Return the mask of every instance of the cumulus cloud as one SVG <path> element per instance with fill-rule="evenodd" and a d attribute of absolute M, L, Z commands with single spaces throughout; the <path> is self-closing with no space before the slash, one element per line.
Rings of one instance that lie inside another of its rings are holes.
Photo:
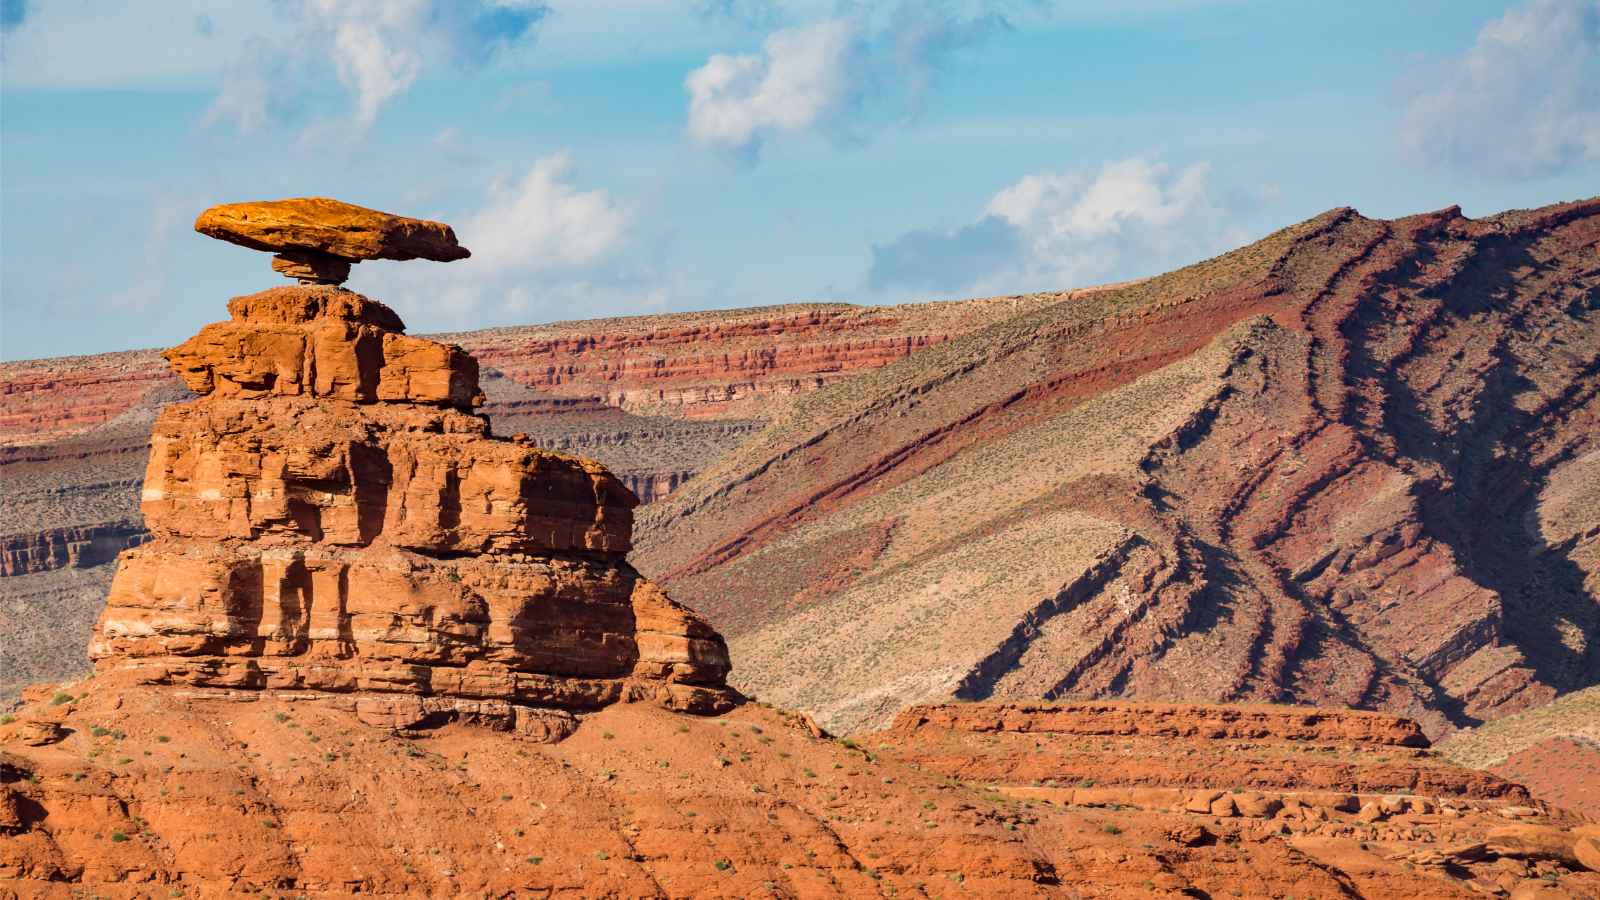
<path fill-rule="evenodd" d="M 952 230 L 916 229 L 886 244 L 874 246 L 868 286 L 878 291 L 894 288 L 949 292 L 1003 293 L 1066 288 L 1161 272 L 1201 259 L 1244 242 L 1248 234 L 1229 222 L 1233 212 L 1215 196 L 1208 165 L 1200 163 L 1177 169 L 1150 159 L 1136 157 L 1107 164 L 1093 174 L 1072 171 L 1031 174 L 996 193 L 976 223 Z"/>
<path fill-rule="evenodd" d="M 765 40 L 762 55 L 713 55 L 704 66 L 691 72 L 684 83 L 690 95 L 689 134 L 698 142 L 754 157 L 765 137 L 776 132 L 799 132 L 820 123 L 835 120 L 858 103 L 863 87 L 864 48 L 856 21 L 840 18 L 804 27 L 779 30 Z"/>
<path fill-rule="evenodd" d="M 629 273 L 615 262 L 630 238 L 633 215 L 604 189 L 582 189 L 574 183 L 574 163 L 569 154 L 559 153 L 539 159 L 518 178 L 496 180 L 487 187 L 485 204 L 466 215 L 450 218 L 461 243 L 473 252 L 469 259 L 441 266 L 409 265 L 403 273 L 397 267 L 361 266 L 355 274 L 378 295 L 392 301 L 421 329 L 479 326 L 488 322 L 524 321 L 565 317 L 569 305 L 620 290 L 631 281 Z"/>
<path fill-rule="evenodd" d="M 883 98 L 890 107 L 916 113 L 936 77 L 956 52 L 1008 27 L 1007 18 L 989 4 L 946 2 L 905 2 L 887 9 L 863 8 L 817 22 L 778 29 L 768 36 L 757 54 L 715 54 L 684 79 L 689 98 L 688 131 L 693 140 L 753 162 L 765 141 L 777 135 L 819 130 L 841 140 L 857 138 L 855 118 L 868 98 Z"/>
<path fill-rule="evenodd" d="M 1414 75 L 1400 129 L 1401 143 L 1414 158 L 1426 164 L 1444 164 L 1506 177 L 1531 177 L 1556 173 L 1579 163 L 1600 160 L 1600 0 L 1531 0 L 1484 26 L 1466 54 Z"/>
<path fill-rule="evenodd" d="M 573 162 L 566 152 L 540 158 L 520 181 L 497 183 L 490 188 L 491 202 L 463 222 L 459 232 L 473 250 L 474 269 L 487 276 L 519 276 L 574 269 L 593 264 L 619 245 L 628 227 L 629 215 L 603 190 L 581 191 L 569 183 Z"/>
<path fill-rule="evenodd" d="M 240 62 L 225 74 L 220 92 L 207 113 L 207 122 L 230 122 L 241 132 L 251 132 L 282 118 L 306 96 L 317 95 L 326 62 L 331 60 L 335 78 L 352 102 L 347 132 L 363 133 L 374 124 L 384 107 L 408 90 L 429 66 L 441 63 L 477 66 L 529 35 L 548 12 L 548 6 L 534 0 L 295 0 L 282 5 L 299 24 L 297 33 L 285 41 L 255 40 Z"/>

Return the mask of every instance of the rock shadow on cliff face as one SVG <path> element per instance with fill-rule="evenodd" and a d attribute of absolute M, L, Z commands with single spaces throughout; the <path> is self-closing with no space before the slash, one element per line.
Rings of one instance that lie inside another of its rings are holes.
<path fill-rule="evenodd" d="M 1465 415 L 1443 421 L 1408 379 L 1395 376 L 1407 357 L 1385 364 L 1373 358 L 1370 341 L 1353 341 L 1352 369 L 1371 378 L 1387 375 L 1388 393 L 1381 416 L 1403 464 L 1408 458 L 1425 462 L 1418 499 L 1425 534 L 1451 548 L 1464 576 L 1497 594 L 1503 611 L 1503 638 L 1519 650 L 1538 681 L 1562 693 L 1600 683 L 1600 646 L 1573 646 L 1561 625 L 1584 635 L 1600 635 L 1600 610 L 1584 590 L 1585 572 L 1568 556 L 1573 547 L 1552 546 L 1538 528 L 1540 496 L 1555 468 L 1572 458 L 1572 445 L 1540 457 L 1540 442 L 1549 438 L 1549 418 L 1565 419 L 1596 400 L 1592 386 L 1600 375 L 1599 356 L 1573 379 L 1573 389 L 1530 410 L 1518 400 L 1539 397 L 1539 388 L 1525 369 L 1540 362 L 1519 357 L 1510 342 L 1519 335 L 1502 331 L 1494 334 L 1490 369 L 1476 374 L 1480 381 Z M 1521 281 L 1550 269 L 1530 252 L 1531 239 L 1483 239 L 1465 271 L 1434 297 L 1441 305 L 1437 317 L 1416 338 L 1423 343 L 1472 317 L 1502 308 L 1528 292 Z M 1600 310 L 1600 285 L 1568 304 L 1575 322 Z M 1511 311 L 1526 330 L 1542 327 L 1524 311 Z M 1378 327 L 1382 307 L 1372 306 L 1363 327 Z M 1397 275 L 1401 281 L 1424 270 L 1420 264 Z M 1478 722 L 1463 712 L 1454 717 L 1460 725 Z M 1457 377 L 1473 377 L 1469 369 Z M 1568 284 L 1547 289 L 1568 290 Z"/>

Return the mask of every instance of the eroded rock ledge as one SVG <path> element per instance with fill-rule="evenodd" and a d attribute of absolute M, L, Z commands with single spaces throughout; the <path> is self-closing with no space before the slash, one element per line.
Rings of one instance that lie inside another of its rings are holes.
<path fill-rule="evenodd" d="M 1086 700 L 1049 703 L 974 704 L 925 704 L 908 707 L 895 718 L 891 731 L 910 732 L 925 728 L 945 731 L 1118 736 L 1357 743 L 1397 747 L 1424 748 L 1430 745 L 1416 721 L 1397 715 L 1359 710 L 1259 705 L 1219 705 Z"/>
<path fill-rule="evenodd" d="M 164 355 L 201 399 L 165 408 L 155 425 L 141 508 L 154 539 L 124 553 L 89 651 L 98 669 L 148 683 L 235 689 L 305 690 L 355 695 L 410 695 L 410 699 L 360 701 L 365 716 L 394 725 L 491 704 L 497 719 L 538 732 L 568 713 L 641 698 L 689 712 L 727 709 L 737 697 L 723 683 L 730 664 L 722 638 L 697 615 L 674 602 L 626 563 L 636 497 L 599 463 L 492 436 L 487 419 L 469 412 L 481 399 L 476 361 L 459 347 L 406 336 L 400 318 L 385 305 L 342 289 L 317 285 L 269 290 L 230 301 L 231 316 Z"/>

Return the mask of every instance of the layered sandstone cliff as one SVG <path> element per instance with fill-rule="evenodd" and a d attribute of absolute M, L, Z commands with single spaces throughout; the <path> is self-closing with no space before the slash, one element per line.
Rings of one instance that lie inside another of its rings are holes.
<path fill-rule="evenodd" d="M 276 288 L 230 301 L 231 317 L 165 354 L 200 400 L 167 406 L 155 423 L 141 506 L 152 541 L 123 554 L 89 651 L 99 671 L 150 683 L 237 688 L 301 689 L 362 695 L 363 711 L 385 720 L 433 714 L 453 706 L 436 699 L 494 701 L 501 717 L 521 723 L 536 710 L 582 711 L 622 700 L 651 698 L 676 709 L 724 710 L 733 700 L 722 684 L 729 665 L 722 639 L 699 618 L 673 602 L 626 564 L 635 497 L 598 463 L 491 436 L 487 420 L 471 411 L 481 401 L 475 360 L 459 347 L 406 336 L 398 316 L 381 304 L 335 286 Z"/>

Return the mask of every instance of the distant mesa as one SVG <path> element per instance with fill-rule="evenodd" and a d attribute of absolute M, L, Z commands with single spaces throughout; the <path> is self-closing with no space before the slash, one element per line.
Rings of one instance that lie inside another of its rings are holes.
<path fill-rule="evenodd" d="M 351 264 L 372 259 L 453 261 L 470 257 L 470 252 L 458 242 L 452 229 L 446 224 L 396 215 L 328 198 L 314 197 L 217 205 L 206 210 L 196 220 L 195 229 L 202 234 L 252 249 L 274 253 L 272 269 L 303 284 L 341 284 L 348 278 Z"/>

